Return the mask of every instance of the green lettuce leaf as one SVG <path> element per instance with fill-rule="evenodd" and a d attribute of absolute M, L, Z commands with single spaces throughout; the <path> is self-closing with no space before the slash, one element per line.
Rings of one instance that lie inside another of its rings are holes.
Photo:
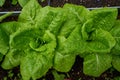
<path fill-rule="evenodd" d="M 10 36 L 16 32 L 18 29 L 19 31 L 20 26 L 21 28 L 21 23 L 19 23 L 14 21 L 12 22 L 7 22 L 0 24 L 0 26 L 1 30 L 5 32 L 3 36 L 8 38 L 3 41 L 7 41 L 4 43 L 8 45 L 6 45 L 8 47 L 5 47 L 5 45 L 4 46 L 0 45 L 2 46 L 1 48 L 2 50 L 5 50 L 6 53 L 4 54 L 5 56 L 5 58 L 1 65 L 4 69 L 10 69 L 14 67 L 18 66 L 20 57 L 19 56 L 17 53 L 20 53 L 20 50 L 18 50 L 11 48 L 10 43 L 9 45 L 10 40 Z M 3 47 L 5 49 L 2 49 L 2 48 Z M 15 57 L 18 56 L 17 58 Z M 18 58 L 18 62 L 17 60 Z M 3 42 L 2 43 L 3 45 Z"/>
<path fill-rule="evenodd" d="M 26 4 L 22 10 L 21 14 L 19 16 L 18 21 L 21 22 L 26 22 L 31 24 L 32 25 L 36 23 L 36 15 L 37 17 L 40 11 L 41 7 L 37 1 L 38 0 L 31 0 L 27 3 L 29 4 Z M 23 0 L 25 1 L 27 0 Z"/>
<path fill-rule="evenodd" d="M 10 35 L 15 32 L 16 32 L 19 27 L 20 29 L 21 24 L 17 22 L 13 21 L 14 22 L 8 22 L 0 24 L 0 38 L 1 36 L 0 41 L 0 45 L 1 43 L 0 48 L 0 52 L 5 55 L 8 51 L 10 47 L 9 43 L 10 39 Z"/>
<path fill-rule="evenodd" d="M 23 50 L 28 48 L 29 46 L 30 41 L 36 39 L 40 37 L 40 35 L 44 35 L 41 33 L 41 29 L 40 31 L 39 29 L 32 26 L 26 25 L 27 24 L 24 25 L 23 23 L 24 27 L 25 28 L 20 28 L 20 29 L 10 36 L 10 47 L 13 48 L 18 49 L 22 49 Z M 22 44 L 21 45 L 21 43 L 22 43 Z"/>
<path fill-rule="evenodd" d="M 92 53 L 88 55 L 84 58 L 83 67 L 83 71 L 86 75 L 95 76 L 93 77 L 98 77 L 105 71 L 111 67 L 111 65 L 112 57 L 110 55 L 106 54 L 105 54 Z"/>
<path fill-rule="evenodd" d="M 82 28 L 82 35 L 85 40 L 87 40 L 89 38 L 89 34 L 93 32 L 94 30 L 98 29 L 102 29 L 108 31 L 110 31 L 114 24 L 116 20 L 117 16 L 117 9 L 101 8 L 103 9 L 98 9 L 90 11 L 91 12 L 87 15 L 85 16 L 87 16 L 87 20 L 84 24 Z"/>
<path fill-rule="evenodd" d="M 18 0 L 12 0 L 12 4 L 15 5 L 17 4 Z"/>
<path fill-rule="evenodd" d="M 10 35 L 9 36 L 18 30 L 23 24 L 24 23 L 15 22 L 17 21 L 11 21 L 13 22 L 8 22 L 2 23 L 0 24 L 0 28 L 8 34 L 6 35 Z"/>
<path fill-rule="evenodd" d="M 44 55 L 40 55 L 39 53 L 35 53 L 34 51 L 32 52 L 30 52 L 29 55 L 28 55 L 22 59 L 20 67 L 20 70 L 23 80 L 31 80 L 29 79 L 35 80 L 41 77 L 46 74 L 46 72 L 50 69 L 52 64 L 51 63 L 51 59 L 50 61 L 48 57 L 47 59 L 47 54 L 46 56 Z"/>
<path fill-rule="evenodd" d="M 108 31 L 112 28 L 117 18 L 117 13 L 118 15 L 117 9 L 113 8 L 100 8 L 102 9 L 98 9 L 92 10 L 88 16 L 88 20 L 91 19 L 92 19 L 94 23 L 93 26 L 95 28 L 101 28 Z"/>
<path fill-rule="evenodd" d="M 4 30 L 3 31 L 1 27 L 0 30 L 0 53 L 4 55 L 6 54 L 9 49 L 9 35 L 7 35 L 7 34 Z"/>
<path fill-rule="evenodd" d="M 65 54 L 67 55 L 63 54 L 62 54 L 58 52 L 55 53 L 55 54 L 53 67 L 58 71 L 63 72 L 68 72 L 71 68 L 73 65 L 75 61 L 76 55 L 74 54 Z"/>
<path fill-rule="evenodd" d="M 74 30 L 75 27 L 79 24 L 80 24 L 80 27 L 86 20 L 86 16 L 88 13 L 89 15 L 89 12 L 86 8 L 82 6 L 78 6 L 71 4 L 65 4 L 63 8 L 64 8 L 65 11 L 63 12 L 67 14 L 67 18 L 66 22 L 62 25 L 60 32 L 59 30 L 59 35 L 61 35 L 67 37 L 68 37 L 72 30 Z M 83 14 L 87 14 L 85 15 Z"/>
<path fill-rule="evenodd" d="M 67 9 L 72 13 L 75 15 L 76 15 L 76 16 L 82 24 L 84 22 L 87 20 L 87 15 L 88 15 L 90 11 L 83 6 L 73 5 L 75 4 L 70 4 L 66 3 L 63 8 L 66 9 Z M 85 17 L 85 15 L 86 15 L 86 16 Z"/>
<path fill-rule="evenodd" d="M 110 52 L 111 49 L 115 46 L 115 42 L 116 42 L 114 38 L 109 31 L 110 31 L 114 24 L 116 20 L 117 14 L 117 9 L 101 8 L 103 9 L 99 9 L 90 11 L 90 13 L 86 16 L 88 17 L 87 20 L 83 25 L 81 30 L 82 34 L 82 38 L 87 42 L 87 47 L 88 49 L 86 50 L 91 50 L 87 52 L 104 52 L 102 53 Z"/>
<path fill-rule="evenodd" d="M 18 0 L 19 3 L 21 7 L 23 7 L 31 0 Z M 34 0 L 34 1 L 35 1 L 36 0 Z M 31 5 L 32 5 L 32 4 L 31 3 Z"/>
<path fill-rule="evenodd" d="M 120 56 L 116 55 L 111 56 L 113 57 L 112 62 L 113 67 L 118 71 L 120 72 L 120 61 L 119 63 L 120 59 Z"/>
<path fill-rule="evenodd" d="M 19 64 L 20 66 L 20 62 L 21 58 L 25 56 L 26 55 L 24 51 L 18 50 L 16 49 L 13 49 L 9 50 L 9 51 L 5 57 L 5 58 L 1 65 L 3 69 L 11 69 L 18 66 Z"/>
<path fill-rule="evenodd" d="M 55 16 L 49 26 L 48 29 L 49 30 L 55 35 L 57 36 L 58 35 L 60 31 L 62 26 L 63 26 L 67 19 L 67 14 L 63 12 L 66 12 L 61 8 L 53 8 L 52 11 L 53 12 Z"/>
<path fill-rule="evenodd" d="M 94 31 L 91 35 L 89 40 L 87 40 L 87 50 L 91 50 L 87 52 L 100 52 L 98 53 L 102 52 L 103 53 L 110 52 L 113 47 L 115 46 L 116 42 L 113 36 L 107 31 L 100 29 L 98 29 Z"/>
<path fill-rule="evenodd" d="M 35 80 L 41 77 L 46 74 L 46 73 L 52 66 L 53 64 L 54 50 L 55 52 L 56 42 L 55 36 L 48 31 L 45 32 L 47 33 L 43 36 L 44 37 L 42 38 L 47 41 L 44 41 L 45 42 L 38 45 L 40 46 L 36 47 L 36 43 L 34 41 L 34 45 L 32 41 L 30 44 L 30 46 L 31 48 L 29 52 L 26 51 L 27 55 L 27 56 L 22 59 L 21 62 L 20 69 L 23 79 L 25 80 L 34 79 L 32 80 L 36 79 Z"/>
<path fill-rule="evenodd" d="M 59 26 L 58 23 L 61 24 L 62 21 L 63 23 L 64 19 L 62 16 L 64 16 L 62 14 L 64 13 L 60 12 L 61 11 L 62 11 L 60 8 L 52 8 L 49 6 L 47 6 L 43 8 L 40 10 L 39 16 L 36 17 L 36 26 L 40 28 L 42 31 L 43 29 L 43 32 L 47 29 L 51 31 L 52 33 L 56 32 L 59 28 L 60 24 Z M 58 20 L 61 22 L 56 21 Z M 60 10 L 59 13 L 58 10 Z"/>
<path fill-rule="evenodd" d="M 0 0 L 0 7 L 2 7 L 4 5 L 5 1 L 6 0 Z"/>
<path fill-rule="evenodd" d="M 85 20 L 85 16 L 79 16 L 81 13 L 81 15 L 87 11 L 87 10 L 83 8 L 85 7 L 78 7 L 74 5 L 70 5 L 68 4 L 64 6 L 64 8 L 67 12 L 66 11 L 67 15 L 67 19 L 62 25 L 59 30 L 59 33 L 57 37 L 58 41 L 58 45 L 56 49 L 54 60 L 54 64 L 53 67 L 57 70 L 63 72 L 68 72 L 71 68 L 73 65 L 77 54 L 79 53 L 83 53 L 85 50 L 85 46 L 83 46 L 87 44 L 82 40 L 81 33 L 81 27 L 83 23 Z M 69 61 L 69 59 L 72 59 L 72 61 Z M 76 9 L 79 8 L 79 10 Z M 62 65 L 61 63 L 62 61 Z"/>
<path fill-rule="evenodd" d="M 112 34 L 116 41 L 116 45 L 114 47 L 111 51 L 111 53 L 116 55 L 120 55 L 120 20 L 117 20 L 114 26 L 111 30 L 110 33 Z"/>

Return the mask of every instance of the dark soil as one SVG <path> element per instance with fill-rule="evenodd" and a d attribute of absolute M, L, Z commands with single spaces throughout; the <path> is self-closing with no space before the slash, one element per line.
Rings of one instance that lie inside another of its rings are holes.
<path fill-rule="evenodd" d="M 18 4 L 14 5 L 11 4 L 12 0 L 6 0 L 4 5 L 1 7 L 0 8 L 0 12 L 3 11 L 19 11 L 23 8 Z M 48 5 L 48 1 L 46 0 L 43 2 L 40 1 L 42 0 L 38 0 L 38 2 L 39 2 L 41 6 L 47 6 Z"/>
<path fill-rule="evenodd" d="M 120 6 L 120 0 L 51 0 L 51 6 L 57 7 L 58 6 L 62 6 L 66 3 L 70 3 L 79 5 L 83 5 L 87 7 L 97 7 L 110 6 Z"/>
<path fill-rule="evenodd" d="M 0 6 L 0 11 L 17 11 L 21 10 L 21 8 L 19 4 L 15 5 L 12 5 L 11 2 L 13 0 L 6 0 L 4 5 L 1 7 Z"/>

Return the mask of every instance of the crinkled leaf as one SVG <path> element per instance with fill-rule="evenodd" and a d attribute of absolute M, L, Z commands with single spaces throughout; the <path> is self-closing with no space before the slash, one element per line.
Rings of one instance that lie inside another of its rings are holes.
<path fill-rule="evenodd" d="M 69 53 L 65 53 L 61 52 L 62 53 L 58 52 L 55 52 L 54 61 L 53 67 L 57 70 L 63 72 L 68 72 L 72 67 L 75 61 L 76 55 L 77 54 L 72 53 L 74 54 Z"/>
<path fill-rule="evenodd" d="M 1 65 L 3 69 L 11 69 L 18 66 L 19 64 L 20 66 L 20 62 L 21 58 L 25 56 L 25 55 L 24 51 L 13 49 L 11 50 L 9 50 L 9 51 L 5 57 L 5 58 Z"/>
<path fill-rule="evenodd" d="M 19 53 L 20 57 L 18 60 L 17 58 L 16 60 L 18 61 L 19 64 L 19 61 L 20 58 L 21 63 L 20 65 L 21 71 L 21 73 L 24 80 L 35 79 L 39 78 L 44 75 L 45 75 L 45 74 L 49 69 L 52 66 L 53 62 L 52 62 L 54 54 L 53 52 L 54 52 L 56 45 L 56 41 L 55 36 L 51 33 L 49 32 L 51 31 L 46 30 L 44 35 L 42 36 L 39 35 L 40 31 L 39 31 L 35 29 L 35 30 L 33 28 L 33 30 L 29 32 L 29 31 L 24 31 L 27 33 L 20 33 L 19 37 L 18 36 L 17 34 L 17 36 L 13 36 L 13 40 L 11 42 L 12 45 L 10 45 L 14 48 L 24 50 L 25 54 L 27 54 L 27 56 L 23 57 L 20 56 L 24 56 L 20 54 L 22 54 L 23 53 Z M 25 39 L 23 37 L 29 37 Z M 12 53 L 12 55 L 15 55 L 13 53 Z M 18 37 L 19 39 L 19 40 L 18 42 Z M 25 43 L 22 42 L 26 41 L 25 42 Z M 34 32 L 32 33 L 31 33 L 30 32 Z M 35 32 L 37 33 L 33 33 Z M 14 56 L 12 56 L 10 56 L 12 57 Z M 32 35 L 33 34 L 35 35 Z M 31 51 L 28 51 L 29 50 Z M 14 64 L 15 66 L 15 63 Z"/>
<path fill-rule="evenodd" d="M 55 53 L 54 61 L 54 65 L 53 65 L 56 70 L 62 72 L 68 72 L 72 67 L 75 61 L 76 55 L 74 54 L 67 54 L 65 55 L 58 52 Z"/>
<path fill-rule="evenodd" d="M 85 22 L 87 18 L 88 13 L 89 15 L 89 10 L 84 7 L 85 6 L 80 6 L 72 4 L 65 4 L 63 8 L 69 10 L 72 14 L 76 15 L 76 16 L 79 20 L 81 23 Z M 85 15 L 86 15 L 86 16 L 85 17 Z"/>
<path fill-rule="evenodd" d="M 0 53 L 5 55 L 7 52 L 9 48 L 9 36 L 0 26 Z"/>
<path fill-rule="evenodd" d="M 95 28 L 101 28 L 108 31 L 113 27 L 115 21 L 116 21 L 118 11 L 117 13 L 117 9 L 113 8 L 100 8 L 102 9 L 98 9 L 92 10 L 88 16 L 88 20 L 91 19 L 92 19 L 94 23 L 93 26 Z"/>
<path fill-rule="evenodd" d="M 116 55 L 120 55 L 120 20 L 117 20 L 114 26 L 111 30 L 110 33 L 112 34 L 116 41 L 116 45 L 114 47 L 111 51 L 111 53 Z"/>
<path fill-rule="evenodd" d="M 67 38 L 66 38 L 63 36 L 58 36 L 58 42 L 59 40 L 58 44 L 59 46 L 57 50 L 57 51 L 61 52 L 63 54 L 70 54 L 81 53 L 85 52 L 86 48 L 85 50 L 86 46 L 86 44 L 84 40 L 82 38 L 80 32 L 80 25 L 76 25 L 76 28 L 71 32 Z"/>
<path fill-rule="evenodd" d="M 52 23 L 54 22 L 54 19 L 56 18 L 57 15 L 57 13 L 56 13 L 57 9 L 51 8 L 50 6 L 47 6 L 41 9 L 39 14 L 38 14 L 39 16 L 36 17 L 36 26 L 38 26 L 41 30 L 43 30 L 43 31 L 49 28 L 50 31 L 52 31 L 52 29 L 50 29 L 50 27 L 53 27 L 49 25 L 52 25 Z M 49 27 L 50 26 L 50 27 Z"/>
<path fill-rule="evenodd" d="M 61 27 L 63 26 L 67 18 L 67 15 L 63 12 L 65 11 L 61 9 L 63 8 L 55 8 L 57 9 L 53 9 L 53 11 L 56 15 L 49 26 L 49 28 L 48 28 L 53 34 L 58 35 Z"/>
<path fill-rule="evenodd" d="M 87 40 L 87 45 L 89 51 L 90 49 L 90 52 L 110 52 L 110 50 L 114 47 L 116 42 L 113 36 L 107 31 L 100 29 L 95 30 L 90 36 L 90 38 L 91 39 Z"/>
<path fill-rule="evenodd" d="M 110 31 L 110 30 L 113 26 L 116 20 L 117 16 L 117 9 L 101 8 L 103 9 L 98 9 L 90 11 L 90 14 L 86 15 L 87 17 L 88 15 L 87 20 L 87 21 L 83 24 L 82 29 L 81 33 L 82 31 L 82 35 L 85 40 L 89 39 L 89 36 L 91 35 L 88 35 L 94 31 L 92 30 L 101 29 L 105 30 Z"/>
<path fill-rule="evenodd" d="M 4 31 L 0 30 L 0 53 L 5 54 L 6 54 L 9 48 L 9 37 L 8 36 Z"/>
<path fill-rule="evenodd" d="M 32 41 L 32 39 L 29 44 L 31 46 L 29 47 L 36 51 L 42 52 L 43 50 L 44 52 L 47 51 L 51 52 L 49 51 L 53 52 L 56 47 L 56 40 L 55 36 L 51 33 L 49 33 L 51 32 L 47 30 L 43 36 L 43 37 L 39 39 L 38 37 L 37 39 Z"/>
<path fill-rule="evenodd" d="M 80 22 L 79 22 L 78 18 L 74 17 L 76 16 L 70 13 L 72 12 L 69 12 L 69 16 L 67 13 L 68 16 L 65 22 L 62 26 L 59 31 L 59 34 L 57 35 L 64 36 L 66 39 L 70 34 L 73 30 L 74 30 L 76 26 L 78 26 Z"/>
<path fill-rule="evenodd" d="M 41 77 L 46 74 L 46 73 L 49 69 L 50 67 L 51 69 L 51 65 L 52 65 L 50 61 L 47 57 L 48 56 L 39 55 L 39 53 L 35 54 L 37 53 L 30 52 L 29 55 L 28 55 L 22 59 L 21 65 L 20 66 L 20 70 L 23 80 L 28 80 L 32 79 L 35 80 Z"/>
<path fill-rule="evenodd" d="M 41 31 L 42 30 L 37 29 L 39 28 L 32 27 L 28 25 L 24 25 L 23 23 L 24 27 L 25 28 L 20 28 L 20 29 L 10 36 L 10 45 L 12 48 L 21 49 L 26 49 L 28 47 L 31 40 L 39 38 L 40 35 L 43 35 Z"/>
<path fill-rule="evenodd" d="M 84 58 L 83 67 L 83 72 L 87 75 L 93 76 L 96 77 L 100 76 L 103 72 L 110 68 L 111 66 L 112 57 L 110 55 L 106 54 L 101 54 L 93 53 L 88 55 Z"/>
<path fill-rule="evenodd" d="M 37 51 L 39 51 L 43 50 L 50 47 L 48 47 L 48 46 L 50 42 L 57 42 L 54 40 L 56 40 L 53 34 L 52 34 L 48 31 L 46 30 L 44 35 L 41 31 L 41 29 L 31 26 L 32 27 L 29 26 L 27 27 L 22 28 L 12 35 L 11 36 L 10 41 L 10 45 L 12 48 L 25 50 L 25 49 L 29 48 L 29 46 L 33 49 Z M 48 45 L 46 45 L 47 43 Z M 56 44 L 55 45 L 56 47 Z"/>
<path fill-rule="evenodd" d="M 36 18 L 39 14 L 41 7 L 38 3 L 37 0 L 31 0 L 27 3 L 29 4 L 26 4 L 26 5 L 22 10 L 21 14 L 19 16 L 18 21 L 22 22 L 26 22 L 31 24 L 35 24 L 36 22 Z M 23 0 L 25 1 L 27 0 Z"/>
<path fill-rule="evenodd" d="M 118 71 L 120 72 L 120 56 L 116 55 L 111 56 L 113 57 L 112 62 L 113 67 Z"/>
<path fill-rule="evenodd" d="M 17 30 L 20 26 L 20 23 L 16 22 L 8 22 L 0 24 L 0 38 L 1 36 L 0 41 L 0 45 L 1 43 L 0 47 L 0 51 L 2 54 L 6 54 L 8 52 L 9 46 L 9 42 L 10 38 L 9 40 L 11 34 L 17 31 Z"/>
<path fill-rule="evenodd" d="M 2 29 L 3 30 L 9 35 L 13 34 L 15 32 L 22 26 L 23 26 L 23 23 L 15 22 L 17 21 L 13 21 L 11 22 L 7 22 L 0 24 L 0 26 Z"/>
<path fill-rule="evenodd" d="M 83 25 L 81 30 L 82 36 L 82 37 L 84 40 L 88 40 L 90 35 L 95 29 L 94 27 L 93 29 L 93 25 L 94 23 L 92 19 L 90 19 L 86 21 Z"/>
<path fill-rule="evenodd" d="M 10 54 L 8 53 L 9 56 L 6 55 L 6 62 L 10 62 L 8 59 L 10 59 L 15 60 L 12 62 L 11 60 L 11 62 L 13 66 L 14 68 L 14 64 L 16 67 L 16 63 L 14 62 L 16 60 L 19 65 L 19 61 L 20 61 L 19 59 L 23 56 L 24 56 L 21 51 L 25 51 L 25 53 L 26 55 L 26 50 L 31 49 L 38 52 L 45 52 L 45 51 L 49 52 L 53 52 L 56 46 L 56 41 L 55 36 L 48 31 L 47 30 L 43 36 L 39 36 L 41 35 L 41 32 L 39 30 L 35 29 L 33 29 L 27 28 L 27 30 L 25 29 L 19 30 L 19 31 L 12 35 L 10 43 L 11 44 L 11 48 L 13 48 L 19 50 L 20 50 L 18 54 L 20 56 L 16 56 L 19 58 L 17 59 L 15 59 L 13 55 L 17 55 L 14 53 L 10 53 Z M 44 56 L 44 53 L 43 54 Z"/>

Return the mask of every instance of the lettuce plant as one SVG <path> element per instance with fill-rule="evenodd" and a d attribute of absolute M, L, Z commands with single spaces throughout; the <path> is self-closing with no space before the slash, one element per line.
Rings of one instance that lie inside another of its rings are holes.
<path fill-rule="evenodd" d="M 43 76 L 48 72 L 48 70 L 52 68 L 58 71 L 63 72 L 68 72 L 72 67 L 75 61 L 76 56 L 78 55 L 84 59 L 83 64 L 83 72 L 87 75 L 93 76 L 96 77 L 100 76 L 102 73 L 108 69 L 113 66 L 116 70 L 120 71 L 120 65 L 119 61 L 120 59 L 119 46 L 120 48 L 119 41 L 120 41 L 119 36 L 120 20 L 116 20 L 117 18 L 117 9 L 107 8 L 103 8 L 95 10 L 90 11 L 84 7 L 70 4 L 65 4 L 62 9 L 61 7 L 54 8 L 49 6 L 43 7 L 40 6 L 37 1 L 33 0 L 30 0 L 24 7 L 22 10 L 21 14 L 19 16 L 18 21 L 7 22 L 5 23 L 0 23 L 0 44 L 1 42 L 0 49 L 0 61 L 4 55 L 5 57 L 1 65 L 3 69 L 12 69 L 13 67 L 20 66 L 20 72 L 22 76 L 23 80 L 28 80 L 32 79 L 35 80 L 42 77 Z"/>

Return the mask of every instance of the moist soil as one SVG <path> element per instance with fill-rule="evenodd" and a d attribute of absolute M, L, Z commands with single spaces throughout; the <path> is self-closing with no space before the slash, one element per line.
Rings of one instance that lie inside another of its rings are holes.
<path fill-rule="evenodd" d="M 76 60 L 72 68 L 69 72 L 65 73 L 57 72 L 60 74 L 64 74 L 65 76 L 65 80 L 112 80 L 117 77 L 120 77 L 120 72 L 117 71 L 112 68 L 111 68 L 105 72 L 99 77 L 94 77 L 85 75 L 83 72 L 83 59 L 78 56 L 77 55 Z M 79 5 L 83 5 L 87 7 L 95 7 L 110 6 L 120 6 L 120 0 L 51 0 L 50 2 L 50 6 L 56 7 L 60 6 L 61 7 L 66 3 L 70 3 Z M 5 70 L 0 67 L 0 80 L 20 80 L 21 78 L 20 72 L 20 68 L 19 66 L 15 68 L 10 70 Z M 22 9 L 19 4 L 15 5 L 12 5 L 10 0 L 6 0 L 5 5 L 4 3 L 3 7 L 0 7 L 0 11 L 18 11 Z M 44 80 L 42 79 L 49 80 L 54 80 L 54 76 L 52 74 L 53 69 L 50 69 L 45 76 L 37 80 Z M 9 17 L 2 21 L 5 22 L 17 20 L 18 16 L 11 16 Z M 39 0 L 39 3 L 43 6 L 44 6 L 48 5 L 48 1 L 46 0 L 46 1 L 41 3 Z M 120 19 L 120 15 L 118 15 L 119 20 Z M 118 80 L 117 78 L 116 80 Z"/>

